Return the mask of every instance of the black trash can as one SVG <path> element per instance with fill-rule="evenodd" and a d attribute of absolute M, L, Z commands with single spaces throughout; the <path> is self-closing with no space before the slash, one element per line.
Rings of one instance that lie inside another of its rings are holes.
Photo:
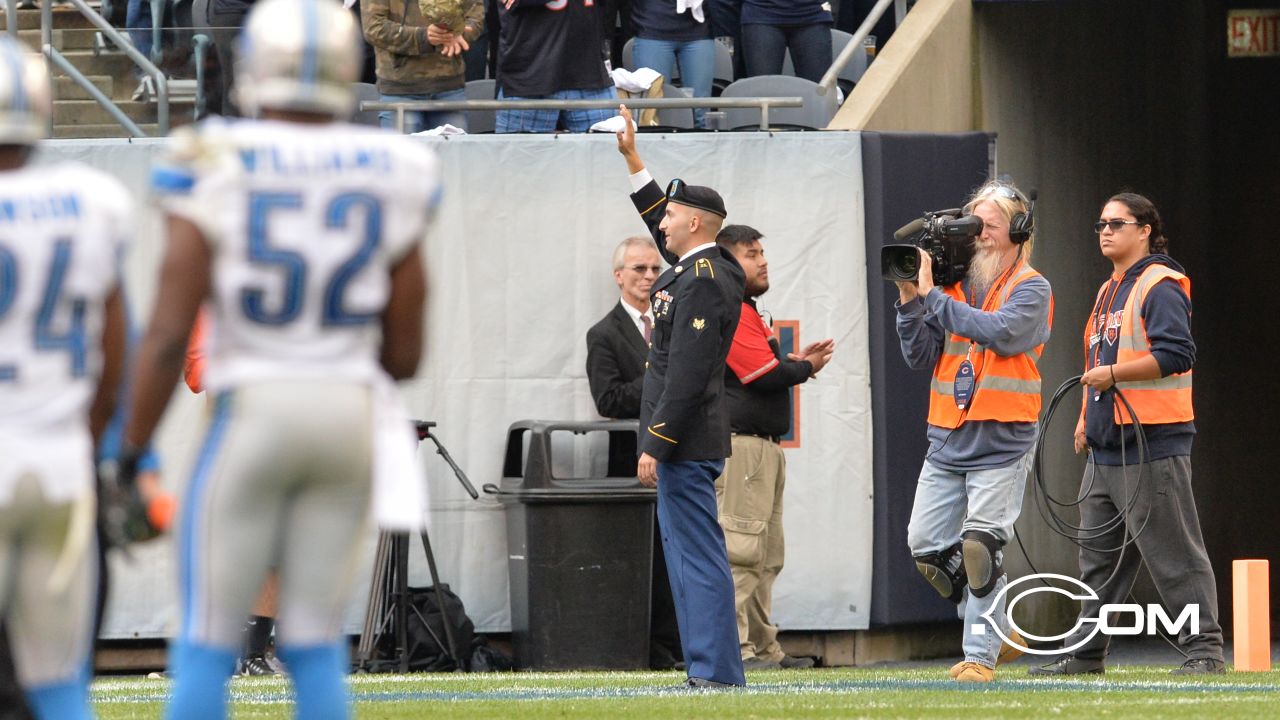
<path fill-rule="evenodd" d="M 510 426 L 501 487 L 484 486 L 505 505 L 513 641 L 516 668 L 548 670 L 573 669 L 648 669 L 653 534 L 656 491 L 641 487 L 633 472 L 637 421 L 589 422 L 521 421 Z M 565 471 L 566 465 L 582 465 L 584 461 L 599 472 Z M 623 467 L 630 476 L 614 476 Z"/>

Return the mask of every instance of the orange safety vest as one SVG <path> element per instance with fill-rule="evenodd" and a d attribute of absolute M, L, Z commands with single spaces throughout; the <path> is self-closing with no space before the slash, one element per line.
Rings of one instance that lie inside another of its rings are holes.
<path fill-rule="evenodd" d="M 1120 382 L 1116 384 L 1143 424 L 1162 424 L 1188 422 L 1194 419 L 1192 403 L 1192 370 L 1150 380 Z M 1176 281 L 1190 299 L 1190 281 L 1187 276 L 1164 265 L 1154 264 L 1145 268 L 1132 287 L 1122 310 L 1118 341 L 1117 364 L 1139 359 L 1150 355 L 1150 345 L 1140 310 L 1149 292 L 1157 283 L 1166 280 Z M 1116 424 L 1130 424 L 1134 421 L 1120 401 L 1113 403 Z M 1092 316 L 1085 326 L 1084 341 L 1087 358 L 1093 320 Z M 1100 303 L 1109 283 L 1104 283 L 1100 288 L 1096 304 Z"/>
<path fill-rule="evenodd" d="M 1036 422 L 1041 409 L 1041 378 L 1037 367 L 1044 344 L 1014 356 L 1003 356 L 979 344 L 981 362 L 975 365 L 976 388 L 965 410 L 958 408 L 954 400 L 953 381 L 962 363 L 969 355 L 971 340 L 950 332 L 945 342 L 942 353 L 935 366 L 931 384 L 928 423 L 935 426 L 954 429 L 966 421 Z M 1041 274 L 1022 262 L 1012 270 L 1012 276 L 999 291 L 993 311 L 1000 308 L 1019 284 Z M 966 301 L 959 282 L 940 290 L 950 297 L 961 302 Z M 1048 322 L 1052 326 L 1053 302 L 1051 294 Z"/>

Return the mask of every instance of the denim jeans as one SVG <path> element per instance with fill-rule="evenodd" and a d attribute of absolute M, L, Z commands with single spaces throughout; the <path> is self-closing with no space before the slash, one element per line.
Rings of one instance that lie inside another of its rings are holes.
<path fill-rule="evenodd" d="M 501 110 L 496 113 L 495 132 L 499 134 L 523 132 L 542 133 L 554 133 L 561 121 L 569 132 L 588 132 L 593 124 L 611 118 L 617 114 L 616 109 L 596 109 L 592 110 Z M 617 99 L 616 91 L 613 85 L 595 90 L 564 90 L 537 97 L 519 97 L 505 94 L 503 90 L 499 90 L 498 99 L 560 99 L 564 100 L 583 99 Z"/>
<path fill-rule="evenodd" d="M 1001 468 L 960 473 L 944 470 L 925 461 L 919 477 L 908 532 L 908 544 L 913 555 L 933 553 L 948 549 L 961 541 L 961 532 L 981 529 L 1007 544 L 1012 538 L 1013 525 L 1020 513 L 1025 483 L 1032 454 L 1028 453 L 1012 464 Z M 974 597 L 966 587 L 963 605 L 964 622 L 963 648 L 966 660 L 994 668 L 1001 640 L 991 627 L 988 617 L 999 623 L 1001 631 L 1007 636 L 1010 630 L 1001 591 L 1007 581 L 1002 578 L 984 598 Z"/>
<path fill-rule="evenodd" d="M 150 60 L 151 56 L 153 34 L 153 25 L 151 15 L 151 5 L 150 0 L 128 0 L 126 12 L 126 26 L 130 40 L 136 49 Z M 140 75 L 141 71 L 139 67 L 136 71 Z"/>
<path fill-rule="evenodd" d="M 833 61 L 833 56 L 830 24 L 818 23 L 809 25 L 781 26 L 754 24 L 745 24 L 742 28 L 746 71 L 748 76 L 775 75 L 782 72 L 785 53 L 789 48 L 796 76 L 818 83 Z"/>
<path fill-rule="evenodd" d="M 665 83 L 671 84 L 678 63 L 680 86 L 691 90 L 694 97 L 710 97 L 714 75 L 715 55 L 714 40 L 709 38 L 692 41 L 674 41 L 647 39 L 637 37 L 634 44 L 634 64 L 638 67 L 648 67 L 662 74 Z M 703 127 L 706 108 L 698 108 L 693 110 L 695 126 Z"/>
<path fill-rule="evenodd" d="M 411 134 L 446 124 L 450 124 L 461 129 L 466 130 L 466 117 L 464 111 L 406 111 L 403 132 L 407 134 Z M 435 93 L 404 95 L 381 95 L 380 102 L 443 100 L 466 100 L 466 95 L 464 87 Z M 378 112 L 381 127 L 395 129 L 396 112 L 391 110 Z"/>

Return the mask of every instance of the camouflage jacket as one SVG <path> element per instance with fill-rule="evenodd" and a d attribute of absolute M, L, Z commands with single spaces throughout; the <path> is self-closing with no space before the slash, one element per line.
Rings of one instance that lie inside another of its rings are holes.
<path fill-rule="evenodd" d="M 446 57 L 427 41 L 427 27 L 433 22 L 448 22 L 457 17 L 466 18 L 461 34 L 471 44 L 484 32 L 484 0 L 420 0 L 435 17 L 426 20 L 418 0 L 361 0 L 361 19 L 365 38 L 375 48 L 377 84 L 380 92 L 389 95 L 431 94 L 463 87 L 465 83 L 463 59 L 459 56 Z"/>

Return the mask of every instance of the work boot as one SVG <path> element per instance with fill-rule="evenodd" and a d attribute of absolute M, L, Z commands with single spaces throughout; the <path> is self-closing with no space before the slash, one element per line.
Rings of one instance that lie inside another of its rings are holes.
<path fill-rule="evenodd" d="M 996 667 L 1011 662 L 1024 654 L 1022 647 L 1025 646 L 1025 641 L 1017 631 L 1012 631 L 1010 639 L 1013 643 L 1003 642 L 1002 643 L 997 656 L 996 663 Z M 966 662 L 962 660 L 951 667 L 948 673 L 952 679 L 956 679 Z"/>
<path fill-rule="evenodd" d="M 813 668 L 816 663 L 815 658 L 806 656 L 796 657 L 788 655 L 784 655 L 778 662 L 783 669 L 806 669 Z"/>
<path fill-rule="evenodd" d="M 979 663 L 973 662 L 963 662 L 958 673 L 954 676 L 956 681 L 964 683 L 988 683 L 994 680 L 995 673 L 994 669 L 985 666 Z"/>
<path fill-rule="evenodd" d="M 781 664 L 757 656 L 753 656 L 742 660 L 744 671 L 765 670 L 775 670 L 783 668 Z"/>
<path fill-rule="evenodd" d="M 1103 661 L 1101 660 L 1079 658 L 1073 655 L 1065 655 L 1053 662 L 1043 666 L 1030 668 L 1029 674 L 1035 676 L 1059 676 L 1089 674 L 1104 674 L 1105 670 Z"/>
<path fill-rule="evenodd" d="M 1002 642 L 1001 646 L 998 652 L 996 663 L 997 667 L 1015 660 L 1024 654 L 1025 641 L 1019 633 L 1015 630 L 1011 630 L 1010 642 Z"/>

